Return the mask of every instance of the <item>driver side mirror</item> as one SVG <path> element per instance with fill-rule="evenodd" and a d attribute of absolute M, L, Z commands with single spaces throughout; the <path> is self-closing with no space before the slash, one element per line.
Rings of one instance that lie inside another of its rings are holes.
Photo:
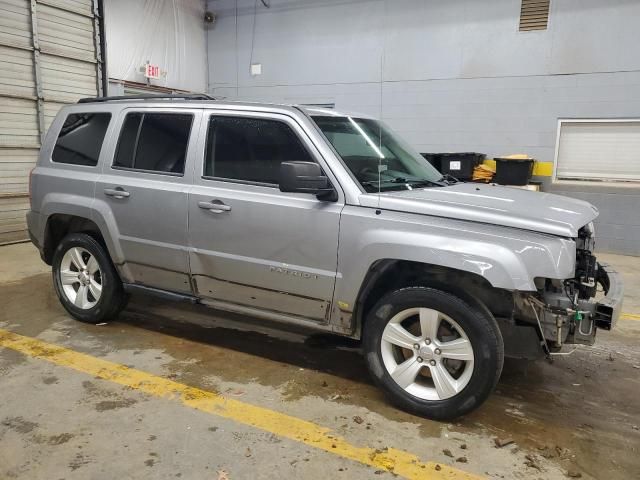
<path fill-rule="evenodd" d="M 279 189 L 283 192 L 310 193 L 316 195 L 320 200 L 333 201 L 337 201 L 337 193 L 330 183 L 328 178 L 323 173 L 319 165 L 313 162 L 295 161 L 290 162 L 281 162 L 280 169 Z"/>

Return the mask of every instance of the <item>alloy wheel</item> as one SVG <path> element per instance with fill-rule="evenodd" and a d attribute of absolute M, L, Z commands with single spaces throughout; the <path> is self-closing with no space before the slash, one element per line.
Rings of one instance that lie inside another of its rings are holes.
<path fill-rule="evenodd" d="M 387 323 L 381 338 L 381 352 L 384 365 L 392 379 L 407 392 L 423 400 L 443 400 L 455 396 L 467 386 L 473 374 L 474 354 L 472 345 L 463 329 L 451 317 L 431 308 L 408 308 L 398 313 Z"/>
<path fill-rule="evenodd" d="M 64 255 L 62 259 L 59 271 L 59 277 L 63 292 L 69 301 L 76 307 L 85 310 L 89 309 L 95 306 L 101 297 L 102 291 L 102 274 L 98 262 L 93 254 L 81 247 L 71 247 Z"/>

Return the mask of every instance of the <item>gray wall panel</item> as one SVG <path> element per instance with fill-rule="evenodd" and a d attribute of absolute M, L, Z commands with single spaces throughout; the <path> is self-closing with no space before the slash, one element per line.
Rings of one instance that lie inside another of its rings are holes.
<path fill-rule="evenodd" d="M 422 150 L 479 150 L 494 156 L 524 151 L 544 161 L 553 161 L 557 117 L 640 116 L 640 56 L 632 46 L 640 41 L 636 18 L 640 18 L 640 1 L 631 0 L 598 1 L 555 0 L 552 4 L 548 31 L 517 32 L 520 0 L 455 0 L 448 2 L 413 0 L 386 1 L 378 0 L 273 0 L 269 10 L 259 6 L 254 18 L 253 0 L 238 0 L 238 15 L 236 20 L 235 0 L 212 0 L 207 6 L 220 16 L 208 36 L 210 90 L 214 95 L 255 100 L 306 103 L 336 103 L 336 107 L 381 115 Z M 263 75 L 252 77 L 248 71 L 251 61 L 263 64 Z M 598 27 L 584 29 L 587 24 Z"/>
<path fill-rule="evenodd" d="M 520 0 L 273 0 L 269 10 L 259 6 L 254 18 L 254 0 L 237 0 L 227 0 L 209 0 L 208 9 L 218 13 L 218 21 L 208 32 L 209 89 L 212 94 L 232 98 L 291 103 L 335 103 L 337 108 L 381 116 L 421 151 L 481 151 L 492 157 L 523 152 L 543 161 L 553 161 L 558 117 L 640 117 L 640 28 L 640 0 L 552 0 L 548 30 L 528 32 L 518 32 Z M 640 187 L 625 187 L 604 195 L 589 183 L 571 189 L 559 184 L 552 187 L 553 191 L 590 200 L 602 211 L 598 232 L 600 249 L 638 255 L 640 242 L 637 216 Z M 251 77 L 249 63 L 262 63 L 263 75 Z"/>

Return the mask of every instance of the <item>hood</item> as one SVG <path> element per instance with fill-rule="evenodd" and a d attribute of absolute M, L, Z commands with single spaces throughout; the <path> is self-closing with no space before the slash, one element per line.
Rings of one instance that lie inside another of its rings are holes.
<path fill-rule="evenodd" d="M 362 205 L 384 209 L 479 222 L 517 228 L 566 237 L 577 237 L 580 228 L 590 222 L 598 216 L 598 209 L 587 202 L 563 196 L 489 184 L 461 183 L 448 186 L 387 192 L 379 194 L 366 194 L 361 196 Z"/>

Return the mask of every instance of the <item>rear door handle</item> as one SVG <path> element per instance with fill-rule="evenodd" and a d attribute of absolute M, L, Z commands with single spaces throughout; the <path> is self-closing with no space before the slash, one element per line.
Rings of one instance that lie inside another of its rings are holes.
<path fill-rule="evenodd" d="M 219 200 L 214 200 L 210 202 L 200 201 L 202 202 L 198 202 L 199 209 L 200 208 L 207 210 L 213 213 L 220 213 L 227 212 L 231 211 L 231 206 L 225 204 Z"/>
<path fill-rule="evenodd" d="M 105 188 L 104 190 L 104 194 L 118 199 L 126 198 L 130 196 L 130 193 L 126 191 L 121 187 L 117 187 L 112 189 L 110 188 Z"/>

